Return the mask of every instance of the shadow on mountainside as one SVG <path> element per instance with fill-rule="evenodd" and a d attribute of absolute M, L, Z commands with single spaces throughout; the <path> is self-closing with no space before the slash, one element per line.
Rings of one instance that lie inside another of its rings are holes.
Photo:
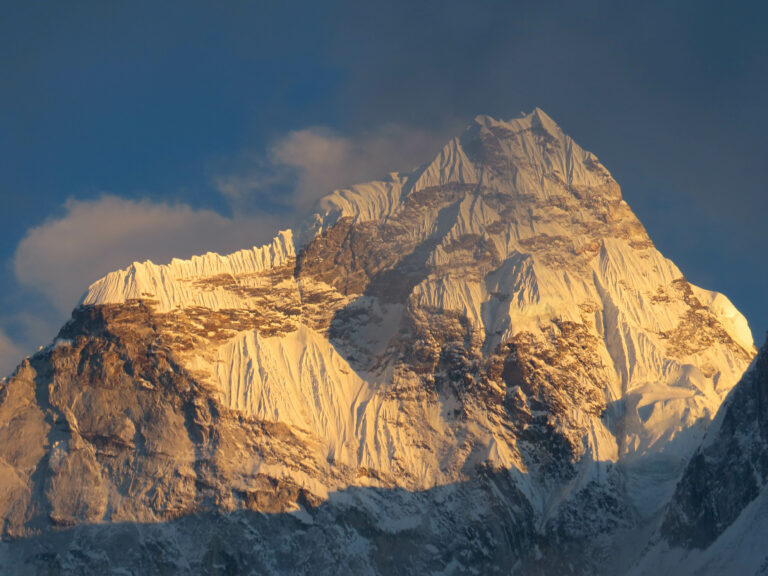
<path fill-rule="evenodd" d="M 105 574 L 332 574 L 336 575 L 397 574 L 508 574 L 513 567 L 527 566 L 525 574 L 562 574 L 571 559 L 560 556 L 555 566 L 537 562 L 537 543 L 530 508 L 507 471 L 485 471 L 469 482 L 436 487 L 419 493 L 401 489 L 351 488 L 332 494 L 326 502 L 314 507 L 305 505 L 293 513 L 271 514 L 249 511 L 195 514 L 159 523 L 131 523 L 93 524 L 52 530 L 37 536 L 0 543 L 0 571 L 4 574 L 33 575 L 48 574 L 100 575 Z"/>

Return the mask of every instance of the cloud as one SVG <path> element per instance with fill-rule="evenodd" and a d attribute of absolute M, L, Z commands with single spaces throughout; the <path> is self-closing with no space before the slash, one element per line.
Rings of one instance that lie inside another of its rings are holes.
<path fill-rule="evenodd" d="M 68 313 L 89 284 L 112 270 L 129 265 L 132 261 L 149 259 L 162 264 L 174 257 L 185 257 L 209 251 L 227 252 L 267 242 L 283 223 L 280 219 L 266 216 L 236 217 L 229 218 L 209 210 L 196 210 L 185 204 L 169 204 L 127 200 L 114 196 L 106 195 L 96 200 L 88 201 L 70 200 L 66 202 L 64 216 L 50 219 L 39 226 L 29 230 L 18 246 L 13 261 L 14 273 L 19 284 L 43 294 L 59 312 Z"/>
<path fill-rule="evenodd" d="M 324 127 L 313 127 L 289 132 L 273 141 L 265 155 L 243 154 L 228 171 L 219 172 L 213 179 L 214 187 L 232 203 L 236 210 L 252 211 L 268 207 L 304 214 L 310 212 L 318 199 L 332 190 L 380 178 L 393 171 L 409 171 L 432 158 L 447 140 L 447 130 L 431 131 L 407 128 L 397 124 L 386 124 L 368 132 L 351 135 L 345 135 Z"/>

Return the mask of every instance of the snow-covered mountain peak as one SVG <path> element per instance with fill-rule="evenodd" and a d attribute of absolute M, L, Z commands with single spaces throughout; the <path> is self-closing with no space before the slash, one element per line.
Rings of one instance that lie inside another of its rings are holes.
<path fill-rule="evenodd" d="M 269 318 L 270 330 L 292 331 L 307 323 L 311 329 L 328 330 L 340 314 L 364 313 L 369 317 L 389 316 L 387 328 L 372 322 L 368 336 L 341 346 L 353 346 L 363 372 L 387 362 L 382 355 L 413 310 L 443 311 L 465 319 L 482 351 L 500 350 L 522 335 L 541 337 L 563 322 L 583 327 L 597 337 L 596 361 L 603 373 L 605 401 L 643 414 L 622 427 L 620 436 L 593 448 L 609 459 L 667 450 L 667 439 L 689 426 L 683 418 L 711 417 L 753 353 L 747 322 L 725 297 L 688 285 L 678 268 L 659 253 L 621 196 L 618 185 L 593 154 L 582 149 L 539 108 L 531 113 L 506 122 L 480 115 L 461 136 L 451 139 L 429 164 L 410 174 L 392 174 L 388 178 L 334 191 L 320 201 L 316 219 L 296 244 L 290 231 L 283 232 L 269 245 L 222 257 L 212 254 L 159 266 L 150 263 L 136 264 L 94 283 L 81 301 L 86 306 L 145 300 L 159 313 L 189 310 L 239 310 Z M 320 294 L 334 302 L 323 310 L 308 304 Z M 611 437 L 605 422 L 600 422 L 603 437 Z M 359 328 L 348 326 L 343 340 Z M 682 458 L 694 440 L 678 451 Z M 303 416 L 301 422 L 323 420 Z"/>
<path fill-rule="evenodd" d="M 207 510 L 293 511 L 298 524 L 318 520 L 317 506 L 349 511 L 351 521 L 333 519 L 363 544 L 335 543 L 365 558 L 382 532 L 411 544 L 427 529 L 438 551 L 432 571 L 464 573 L 472 566 L 521 566 L 524 573 L 565 573 L 574 558 L 595 571 L 622 573 L 602 560 L 628 548 L 659 514 L 708 423 L 755 354 L 747 322 L 726 297 L 691 285 L 676 266 L 658 251 L 605 168 L 539 109 L 509 122 L 481 116 L 417 171 L 334 191 L 320 201 L 315 215 L 299 234 L 283 230 L 270 244 L 222 256 L 213 253 L 160 265 L 144 261 L 93 283 L 56 342 L 20 369 L 0 391 L 0 477 L 11 479 L 0 507 L 0 526 L 20 534 L 30 521 L 71 525 L 83 522 L 152 522 Z M 455 534 L 464 535 L 450 571 L 441 547 Z M 15 451 L 19 438 L 38 438 L 35 450 Z M 467 510 L 479 510 L 477 529 L 465 530 Z M 505 533 L 486 534 L 487 526 L 504 526 Z"/>
<path fill-rule="evenodd" d="M 577 144 L 545 113 L 537 108 L 533 112 L 508 121 L 500 121 L 487 116 L 478 117 L 462 137 L 462 144 L 476 162 L 492 169 L 510 174 L 520 173 L 533 177 L 561 180 L 570 186 L 584 187 L 611 184 L 612 192 L 618 194 L 618 187 L 593 153 L 584 150 Z"/>
<path fill-rule="evenodd" d="M 431 161 L 412 173 L 393 173 L 386 179 L 334 191 L 319 202 L 317 220 L 309 236 L 336 223 L 339 218 L 349 217 L 358 222 L 387 219 L 399 209 L 409 196 L 429 190 L 447 186 L 460 187 L 468 194 L 503 194 L 511 197 L 521 206 L 532 198 L 563 206 L 563 200 L 583 213 L 595 207 L 595 194 L 614 203 L 621 199 L 620 188 L 594 154 L 584 150 L 562 131 L 553 120 L 539 108 L 530 113 L 508 121 L 497 120 L 489 116 L 477 116 L 462 134 L 450 140 Z"/>
<path fill-rule="evenodd" d="M 92 284 L 81 298 L 79 305 L 84 306 L 125 303 L 131 300 L 152 302 L 159 312 L 167 312 L 183 307 L 202 306 L 214 310 L 225 308 L 246 308 L 250 305 L 247 293 L 262 273 L 290 264 L 295 258 L 295 248 L 292 230 L 286 230 L 278 233 L 270 244 L 238 251 L 224 256 L 211 252 L 185 260 L 175 259 L 164 265 L 157 265 L 150 261 L 135 262 L 125 269 L 113 272 Z M 224 282 L 226 278 L 231 278 L 235 284 Z"/>
<path fill-rule="evenodd" d="M 554 120 L 541 109 L 536 107 L 531 114 L 531 120 L 533 124 L 552 135 L 563 133 L 559 126 L 554 121 Z"/>
<path fill-rule="evenodd" d="M 527 114 L 523 113 L 520 117 L 507 120 L 501 120 L 488 115 L 479 115 L 474 118 L 474 124 L 489 129 L 502 127 L 515 132 L 527 130 L 536 130 L 540 132 L 546 133 L 555 138 L 560 138 L 564 136 L 564 133 L 554 120 L 541 109 L 536 107 L 533 111 Z"/>

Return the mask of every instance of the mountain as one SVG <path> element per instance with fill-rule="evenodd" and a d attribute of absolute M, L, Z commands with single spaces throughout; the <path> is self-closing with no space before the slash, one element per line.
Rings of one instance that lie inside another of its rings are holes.
<path fill-rule="evenodd" d="M 662 524 L 634 574 L 666 573 L 691 574 L 768 574 L 768 550 L 765 546 L 765 538 L 768 533 L 768 409 L 768 343 L 761 350 L 752 367 L 728 397 L 700 447 L 691 459 L 668 507 Z"/>
<path fill-rule="evenodd" d="M 715 413 L 756 354 L 747 322 L 725 296 L 693 286 L 654 246 L 605 167 L 539 110 L 505 123 L 482 115 L 421 169 L 330 193 L 301 230 L 280 232 L 270 244 L 224 256 L 212 253 L 163 265 L 135 263 L 92 284 L 52 345 L 22 363 L 0 389 L 0 517 L 3 521 L 0 562 L 20 573 L 116 571 L 222 573 L 433 573 L 616 574 L 628 570 L 664 517 L 665 507 Z"/>

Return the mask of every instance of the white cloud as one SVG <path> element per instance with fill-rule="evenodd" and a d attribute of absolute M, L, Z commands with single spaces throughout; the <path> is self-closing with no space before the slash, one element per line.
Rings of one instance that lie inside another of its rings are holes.
<path fill-rule="evenodd" d="M 290 132 L 274 141 L 265 156 L 245 154 L 236 162 L 237 166 L 226 174 L 219 174 L 212 179 L 218 190 L 236 206 L 245 209 L 257 208 L 264 202 L 285 206 L 301 213 L 309 212 L 320 197 L 335 189 L 380 178 L 393 171 L 409 171 L 432 158 L 440 149 L 446 138 L 438 134 L 396 125 L 385 125 L 367 133 L 346 136 L 323 127 L 314 127 Z"/>
<path fill-rule="evenodd" d="M 195 210 L 185 204 L 169 204 L 127 200 L 110 195 L 92 201 L 69 200 L 65 205 L 66 212 L 62 217 L 50 219 L 39 226 L 29 230 L 18 246 L 13 262 L 16 279 L 22 286 L 39 291 L 61 312 L 68 314 L 89 284 L 111 271 L 129 265 L 132 261 L 149 259 L 162 264 L 174 257 L 185 257 L 209 251 L 227 252 L 267 242 L 283 223 L 271 217 L 229 218 L 209 210 Z"/>

